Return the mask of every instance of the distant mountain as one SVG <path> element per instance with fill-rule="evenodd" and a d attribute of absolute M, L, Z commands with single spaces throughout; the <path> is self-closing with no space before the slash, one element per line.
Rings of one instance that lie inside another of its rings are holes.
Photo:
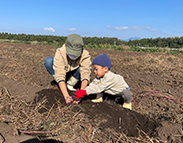
<path fill-rule="evenodd" d="M 135 40 L 140 40 L 142 38 L 138 37 L 133 37 L 129 38 L 126 40 L 124 41 Z"/>

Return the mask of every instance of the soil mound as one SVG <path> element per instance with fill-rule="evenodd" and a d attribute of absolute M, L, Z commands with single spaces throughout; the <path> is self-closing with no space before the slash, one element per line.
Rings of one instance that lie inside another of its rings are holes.
<path fill-rule="evenodd" d="M 155 131 L 156 127 L 160 126 L 159 122 L 149 118 L 145 115 L 140 114 L 134 111 L 123 108 L 122 106 L 112 101 L 105 101 L 101 103 L 94 103 L 89 100 L 84 101 L 78 105 L 73 105 L 68 109 L 76 113 L 79 112 L 85 114 L 85 116 L 89 119 L 87 120 L 91 120 L 92 124 L 98 128 L 99 128 L 104 131 L 110 130 L 114 130 L 115 132 L 122 133 L 122 132 L 126 134 L 127 136 L 132 137 L 138 137 L 141 130 L 151 136 L 156 135 Z M 46 89 L 39 92 L 38 93 L 39 96 L 35 99 L 37 102 L 41 102 L 47 99 L 45 103 L 44 104 L 45 107 L 49 109 L 53 106 L 52 105 L 58 101 L 60 101 L 63 106 L 65 103 L 63 97 L 61 99 L 61 94 L 59 90 L 55 89 Z M 44 109 L 39 112 L 44 112 L 43 110 L 45 110 L 46 112 L 46 109 Z"/>

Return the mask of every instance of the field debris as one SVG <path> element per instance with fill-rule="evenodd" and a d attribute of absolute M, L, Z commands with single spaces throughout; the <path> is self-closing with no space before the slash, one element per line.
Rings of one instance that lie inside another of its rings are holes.
<path fill-rule="evenodd" d="M 125 110 L 119 105 L 109 101 L 106 101 L 99 104 L 92 104 L 87 100 L 78 105 L 66 105 L 62 96 L 58 89 L 49 84 L 53 79 L 47 72 L 44 66 L 44 59 L 48 56 L 54 56 L 57 47 L 51 46 L 37 45 L 14 43 L 0 43 L 0 51 L 1 59 L 0 70 L 0 122 L 5 123 L 13 127 L 12 135 L 17 138 L 23 134 L 27 134 L 36 138 L 42 141 L 50 139 L 60 142 L 130 142 L 145 142 L 155 143 L 168 142 L 183 142 L 183 136 L 182 128 L 183 124 L 183 81 L 183 55 L 170 55 L 163 53 L 143 53 L 123 51 L 88 49 L 92 58 L 100 54 L 105 53 L 111 58 L 112 64 L 111 70 L 123 76 L 129 85 L 134 95 L 134 100 L 132 106 L 132 111 Z M 34 100 L 27 101 L 28 97 L 34 97 L 32 93 L 35 93 L 35 86 L 42 89 L 38 92 L 37 91 Z M 7 138 L 6 134 L 0 132 L 0 142 Z M 18 86 L 20 81 L 25 87 Z M 4 77 L 10 80 L 1 80 Z M 90 78 L 94 78 L 93 72 Z M 29 90 L 33 92 L 26 92 Z M 5 81 L 7 86 L 4 85 Z"/>
<path fill-rule="evenodd" d="M 49 109 L 43 105 L 47 101 L 34 103 L 33 102 L 27 103 L 23 100 L 13 96 L 9 92 L 5 87 L 0 87 L 1 93 L 0 101 L 1 109 L 0 121 L 7 123 L 13 127 L 14 131 L 13 135 L 27 134 L 38 137 L 40 141 L 41 140 L 50 139 L 54 139 L 58 141 L 67 141 L 67 142 L 71 141 L 80 142 L 78 141 L 85 142 L 135 142 L 133 141 L 143 142 L 150 141 L 155 143 L 160 142 L 157 138 L 150 137 L 143 131 L 139 129 L 139 137 L 128 137 L 125 133 L 121 132 L 121 133 L 109 128 L 103 133 L 99 126 L 98 128 L 80 109 L 77 113 L 72 110 L 67 109 L 72 109 L 71 105 L 62 105 L 58 100 L 57 104 L 53 104 L 50 109 Z M 43 111 L 45 112 L 41 112 L 40 108 L 47 109 Z"/>

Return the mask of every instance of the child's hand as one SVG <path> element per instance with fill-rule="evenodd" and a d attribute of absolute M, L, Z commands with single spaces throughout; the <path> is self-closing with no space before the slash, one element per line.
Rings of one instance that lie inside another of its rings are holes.
<path fill-rule="evenodd" d="M 81 98 L 85 96 L 86 94 L 87 96 L 86 90 L 81 90 L 83 89 L 76 91 L 77 92 L 73 94 L 77 96 L 72 98 L 75 98 L 76 101 L 80 99 L 78 98 Z"/>

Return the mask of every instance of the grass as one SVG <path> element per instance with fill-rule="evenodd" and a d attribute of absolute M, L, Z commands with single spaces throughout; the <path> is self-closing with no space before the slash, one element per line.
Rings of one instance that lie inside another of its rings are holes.
<path fill-rule="evenodd" d="M 136 46 L 137 47 L 130 47 L 127 45 L 113 45 L 105 44 L 101 44 L 97 45 L 95 44 L 93 45 L 84 45 L 84 48 L 93 49 L 110 49 L 122 51 L 132 51 L 137 52 L 154 53 L 163 53 L 171 55 L 183 55 L 183 50 L 177 50 L 171 49 L 173 50 L 166 48 L 159 48 L 155 47 L 149 48 L 140 48 Z M 0 42 L 11 43 L 20 43 L 33 44 L 42 45 L 55 46 L 60 47 L 64 44 L 63 43 L 53 42 L 53 43 L 45 41 L 44 42 L 32 41 L 28 41 L 14 40 L 4 39 L 0 39 Z"/>
<path fill-rule="evenodd" d="M 183 50 L 178 50 L 170 49 L 166 47 L 167 48 L 158 48 L 154 47 L 150 48 L 144 48 L 134 47 L 130 47 L 129 51 L 141 52 L 150 53 L 164 53 L 172 55 L 179 55 L 177 54 L 182 55 L 183 54 Z"/>

